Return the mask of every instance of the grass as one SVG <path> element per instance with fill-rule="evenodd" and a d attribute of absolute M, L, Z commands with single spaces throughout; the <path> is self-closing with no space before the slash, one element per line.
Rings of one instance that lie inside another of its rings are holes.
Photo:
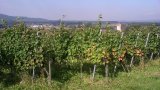
<path fill-rule="evenodd" d="M 160 58 L 159 60 L 155 60 L 151 61 L 146 64 L 144 69 L 143 69 L 140 67 L 134 67 L 131 72 L 127 73 L 126 72 L 122 72 L 118 73 L 118 76 L 113 78 L 104 78 L 102 74 L 96 73 L 94 81 L 90 80 L 90 75 L 86 73 L 83 73 L 83 78 L 80 78 L 80 74 L 78 73 L 73 76 L 68 80 L 65 82 L 60 82 L 56 80 L 53 80 L 51 85 L 49 86 L 46 79 L 40 78 L 35 80 L 34 84 L 31 83 L 30 77 L 26 76 L 24 76 L 22 81 L 18 84 L 13 85 L 9 86 L 4 86 L 4 84 L 0 83 L 0 90 L 159 90 L 160 86 Z"/>

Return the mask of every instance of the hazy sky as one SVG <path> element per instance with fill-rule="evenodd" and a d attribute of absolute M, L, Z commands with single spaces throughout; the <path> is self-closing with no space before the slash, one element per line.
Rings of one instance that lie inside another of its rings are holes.
<path fill-rule="evenodd" d="M 142 20 L 146 21 L 153 20 L 160 20 L 160 0 L 0 0 L 0 13 L 9 15 L 18 16 L 36 17 L 41 18 L 50 19 L 55 20 L 61 18 L 62 14 L 66 15 L 65 20 L 97 20 L 98 15 L 101 14 L 102 14 L 103 18 L 103 20 L 118 20 L 116 21 L 122 20 L 131 21 Z"/>

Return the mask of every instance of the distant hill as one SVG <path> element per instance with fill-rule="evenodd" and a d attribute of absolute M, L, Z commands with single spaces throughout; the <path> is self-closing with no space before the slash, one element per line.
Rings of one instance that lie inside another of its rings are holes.
<path fill-rule="evenodd" d="M 19 18 L 23 21 L 28 25 L 33 24 L 49 24 L 58 25 L 60 24 L 60 20 L 49 20 L 41 18 L 32 18 L 20 16 L 11 16 L 3 14 L 0 14 L 0 27 L 2 27 L 1 23 L 1 19 L 3 19 L 7 21 L 10 26 L 12 26 L 14 22 L 14 20 L 15 22 L 17 18 Z M 125 21 L 102 21 L 102 25 L 105 26 L 107 22 L 108 23 L 112 24 L 116 23 L 127 24 L 136 24 L 141 25 L 148 24 L 157 23 L 155 24 L 160 26 L 160 22 L 142 22 L 138 21 L 136 22 L 127 21 L 129 22 Z M 64 24 L 67 25 L 77 25 L 77 24 L 79 25 L 84 24 L 88 25 L 90 24 L 94 24 L 94 25 L 98 22 L 96 21 L 88 21 L 82 20 L 80 21 L 74 20 L 70 21 L 64 21 Z"/>
<path fill-rule="evenodd" d="M 32 18 L 20 16 L 11 16 L 3 14 L 0 14 L 0 20 L 3 19 L 7 21 L 9 25 L 12 25 L 14 21 L 16 21 L 17 18 L 19 18 L 27 24 L 58 24 L 59 22 L 59 20 L 50 20 L 39 18 Z"/>
<path fill-rule="evenodd" d="M 32 18 L 20 16 L 11 16 L 3 14 L 0 14 L 0 20 L 3 19 L 7 21 L 10 26 L 13 25 L 13 22 L 16 21 L 17 18 L 19 18 L 27 24 L 29 25 L 30 24 L 48 24 L 59 25 L 60 24 L 60 20 L 49 20 L 41 18 Z M 75 25 L 85 23 L 95 23 L 98 21 L 77 21 L 71 20 L 73 21 L 64 21 L 65 25 Z"/>
<path fill-rule="evenodd" d="M 23 20 L 26 21 L 38 21 L 41 22 L 48 21 L 50 20 L 39 18 L 33 18 L 23 17 L 15 16 L 11 16 L 3 14 L 0 14 L 0 19 L 13 20 L 13 21 L 17 19 L 18 17 Z"/>

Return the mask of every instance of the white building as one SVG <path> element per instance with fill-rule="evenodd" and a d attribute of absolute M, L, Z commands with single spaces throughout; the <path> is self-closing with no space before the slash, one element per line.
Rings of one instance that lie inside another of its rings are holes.
<path fill-rule="evenodd" d="M 108 25 L 114 30 L 122 31 L 122 24 L 119 23 L 116 23 Z"/>
<path fill-rule="evenodd" d="M 115 30 L 122 31 L 122 26 L 119 22 L 119 24 L 116 24 L 117 29 Z"/>

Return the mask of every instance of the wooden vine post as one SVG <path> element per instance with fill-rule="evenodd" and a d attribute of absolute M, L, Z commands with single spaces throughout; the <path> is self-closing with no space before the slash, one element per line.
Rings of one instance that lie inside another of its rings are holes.
<path fill-rule="evenodd" d="M 51 75 L 52 77 L 51 70 L 51 65 L 52 61 L 50 59 L 48 62 L 48 67 L 49 71 L 48 76 L 48 84 L 51 85 Z"/>
<path fill-rule="evenodd" d="M 105 77 L 108 78 L 109 74 L 109 68 L 108 63 L 105 63 Z"/>
<path fill-rule="evenodd" d="M 35 75 L 35 68 L 33 66 L 32 71 L 32 84 L 33 86 Z"/>
<path fill-rule="evenodd" d="M 157 57 L 158 56 L 159 58 L 160 53 L 160 49 L 158 49 Z M 159 38 L 159 34 L 157 34 L 157 41 Z"/>
<path fill-rule="evenodd" d="M 140 61 L 141 67 L 143 70 L 145 66 L 144 57 L 144 56 L 141 57 L 141 63 Z M 145 44 L 145 49 L 147 47 L 149 39 L 150 33 L 148 33 Z"/>
<path fill-rule="evenodd" d="M 136 42 L 134 46 L 135 48 L 137 46 L 139 37 L 139 32 L 137 35 Z M 134 59 L 134 54 L 131 59 L 130 66 L 131 67 L 132 67 Z"/>
<path fill-rule="evenodd" d="M 94 80 L 96 68 L 96 65 L 94 65 L 92 77 L 92 82 Z"/>
<path fill-rule="evenodd" d="M 116 73 L 117 66 L 117 62 L 114 67 L 114 73 Z M 121 49 L 122 45 L 122 42 L 120 42 L 118 50 Z M 124 32 L 122 32 L 121 35 L 121 40 L 123 38 L 124 34 Z"/>
<path fill-rule="evenodd" d="M 153 57 L 154 53 L 152 52 L 150 56 L 150 60 L 153 60 Z M 158 35 L 157 38 L 158 40 Z"/>

